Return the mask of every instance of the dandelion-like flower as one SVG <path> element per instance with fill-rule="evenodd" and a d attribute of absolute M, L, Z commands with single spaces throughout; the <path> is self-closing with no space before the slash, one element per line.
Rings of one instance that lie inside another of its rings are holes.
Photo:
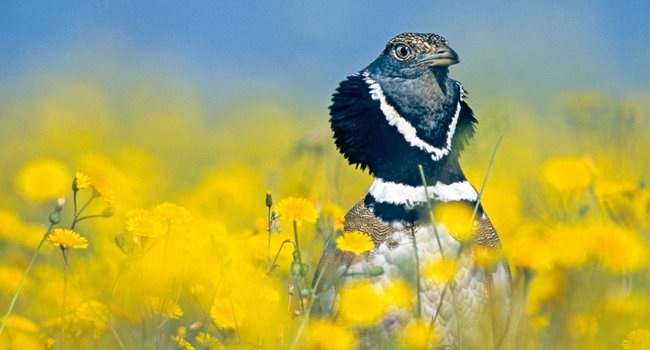
<path fill-rule="evenodd" d="M 437 221 L 445 226 L 451 236 L 457 240 L 463 242 L 467 241 L 473 238 L 475 234 L 475 227 L 472 218 L 474 206 L 464 202 L 447 202 L 439 205 L 434 209 L 434 216 Z"/>
<path fill-rule="evenodd" d="M 453 279 L 455 275 L 456 271 L 456 264 L 455 260 L 441 259 L 442 260 L 437 260 L 429 264 L 425 267 L 424 273 L 424 277 L 429 279 L 436 283 L 450 283 Z"/>
<path fill-rule="evenodd" d="M 368 281 L 363 281 L 345 288 L 341 290 L 340 307 L 340 314 L 343 320 L 358 326 L 371 326 L 379 321 L 384 314 L 388 305 L 385 295 L 376 290 Z"/>
<path fill-rule="evenodd" d="M 68 170 L 63 163 L 53 159 L 42 159 L 33 161 L 24 166 L 18 174 L 16 178 L 16 184 L 17 188 L 22 195 L 28 199 L 36 201 L 44 201 L 59 197 L 68 188 L 70 176 Z"/>
<path fill-rule="evenodd" d="M 149 300 L 149 304 L 150 310 L 154 313 L 159 314 L 165 317 L 173 319 L 179 319 L 184 313 L 182 308 L 174 301 L 168 298 L 152 297 Z"/>
<path fill-rule="evenodd" d="M 80 172 L 76 172 L 75 177 L 73 181 L 73 190 L 77 191 L 82 189 L 89 188 L 93 185 L 92 181 L 89 176 L 86 175 Z"/>
<path fill-rule="evenodd" d="M 300 225 L 303 221 L 308 222 L 315 222 L 318 218 L 318 213 L 314 204 L 303 198 L 290 197 L 280 201 L 277 205 L 276 209 L 282 219 L 286 219 L 291 222 L 294 221 Z"/>
<path fill-rule="evenodd" d="M 348 231 L 337 237 L 336 242 L 337 248 L 342 251 L 354 253 L 356 255 L 372 250 L 376 246 L 370 236 L 364 233 L 354 230 L 356 231 Z"/>
<path fill-rule="evenodd" d="M 430 345 L 435 343 L 436 339 L 434 331 L 432 327 L 426 324 L 420 320 L 416 320 L 408 324 L 402 331 L 401 340 L 405 348 L 412 349 L 427 349 Z"/>
<path fill-rule="evenodd" d="M 172 223 L 185 223 L 191 220 L 192 217 L 188 210 L 181 206 L 171 203 L 165 202 L 153 208 L 153 214 L 159 217 L 165 221 Z"/>
<path fill-rule="evenodd" d="M 586 189 L 593 181 L 594 169 L 592 160 L 588 158 L 568 157 L 560 157 L 548 161 L 544 166 L 542 171 L 545 181 L 559 191 L 580 191 Z"/>
<path fill-rule="evenodd" d="M 200 332 L 196 337 L 195 339 L 197 343 L 203 346 L 203 348 L 213 350 L 220 350 L 224 349 L 224 346 L 220 343 L 218 339 L 210 334 L 205 332 Z"/>
<path fill-rule="evenodd" d="M 650 349 L 650 329 L 638 329 L 630 332 L 622 343 L 622 348 L 626 350 L 645 350 Z"/>
<path fill-rule="evenodd" d="M 189 342 L 179 335 L 176 335 L 172 337 L 172 341 L 174 342 L 178 349 L 185 350 L 195 350 L 196 348 Z"/>
<path fill-rule="evenodd" d="M 309 349 L 321 349 L 325 350 L 330 349 L 342 350 L 351 349 L 355 347 L 356 340 L 353 334 L 347 329 L 328 321 L 320 320 L 311 322 L 308 343 Z"/>
<path fill-rule="evenodd" d="M 241 322 L 246 318 L 245 311 L 237 302 L 233 302 L 230 298 L 220 298 L 215 300 L 210 311 L 210 316 L 218 327 L 225 329 L 234 329 L 241 326 Z"/>
<path fill-rule="evenodd" d="M 137 237 L 157 237 L 165 234 L 167 226 L 161 217 L 154 215 L 148 211 L 143 209 L 137 209 L 129 213 L 129 216 L 126 222 L 126 230 L 130 233 Z"/>
<path fill-rule="evenodd" d="M 72 230 L 68 229 L 62 229 L 58 228 L 53 230 L 51 234 L 48 236 L 47 241 L 50 244 L 61 247 L 67 249 L 80 249 L 87 248 L 88 244 L 88 240 L 76 232 Z"/>

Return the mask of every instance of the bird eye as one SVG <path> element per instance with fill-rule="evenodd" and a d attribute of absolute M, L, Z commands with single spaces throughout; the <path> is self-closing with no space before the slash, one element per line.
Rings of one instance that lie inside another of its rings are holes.
<path fill-rule="evenodd" d="M 409 57 L 411 53 L 411 51 L 410 47 L 404 44 L 399 44 L 395 46 L 393 50 L 395 55 L 397 59 L 403 60 Z"/>

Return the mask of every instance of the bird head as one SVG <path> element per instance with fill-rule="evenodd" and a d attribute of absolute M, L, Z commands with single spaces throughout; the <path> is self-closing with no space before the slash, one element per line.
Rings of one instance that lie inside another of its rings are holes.
<path fill-rule="evenodd" d="M 458 56 L 449 46 L 444 38 L 435 34 L 403 33 L 389 41 L 379 57 L 358 73 L 349 77 L 341 83 L 333 97 L 330 108 L 331 124 L 336 145 L 348 161 L 384 179 L 398 180 L 407 177 L 409 182 L 420 182 L 417 172 L 417 164 L 437 166 L 457 157 L 465 142 L 471 137 L 475 120 L 470 109 L 462 100 L 463 91 L 459 83 L 448 77 L 448 67 L 459 62 Z"/>
<path fill-rule="evenodd" d="M 395 37 L 388 42 L 385 49 L 380 55 L 368 68 L 371 72 L 389 77 L 412 78 L 416 78 L 429 71 L 434 71 L 447 72 L 447 67 L 459 62 L 458 54 L 454 50 L 449 47 L 446 39 L 436 34 L 404 33 Z"/>

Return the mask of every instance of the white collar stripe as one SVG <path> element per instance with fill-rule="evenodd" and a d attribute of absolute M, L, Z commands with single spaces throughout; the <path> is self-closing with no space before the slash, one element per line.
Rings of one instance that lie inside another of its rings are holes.
<path fill-rule="evenodd" d="M 363 72 L 364 81 L 369 85 L 371 99 L 380 101 L 380 108 L 390 126 L 395 126 L 397 130 L 411 146 L 416 147 L 430 154 L 433 160 L 437 161 L 449 153 L 452 145 L 451 141 L 454 135 L 461 108 L 460 102 L 457 104 L 455 113 L 448 130 L 446 144 L 443 148 L 438 148 L 426 142 L 417 136 L 416 129 L 407 120 L 400 116 L 393 106 L 387 102 L 380 85 L 369 76 L 369 71 Z"/>
<path fill-rule="evenodd" d="M 425 193 L 424 186 L 411 186 L 388 181 L 376 177 L 368 192 L 376 201 L 381 203 L 402 204 L 412 205 L 426 202 L 427 199 Z M 477 201 L 477 193 L 470 183 L 466 181 L 455 182 L 450 184 L 445 184 L 438 181 L 434 186 L 427 186 L 427 192 L 430 199 L 446 202 L 463 200 L 468 201 Z"/>

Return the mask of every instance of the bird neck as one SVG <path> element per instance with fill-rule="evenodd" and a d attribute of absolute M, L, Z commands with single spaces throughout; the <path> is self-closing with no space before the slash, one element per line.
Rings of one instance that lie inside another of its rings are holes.
<path fill-rule="evenodd" d="M 444 157 L 441 163 L 427 164 L 423 165 L 422 173 L 417 167 L 415 171 L 405 172 L 406 177 L 398 178 L 384 178 L 377 176 L 370 187 L 364 200 L 365 204 L 382 220 L 389 223 L 411 224 L 420 221 L 429 203 L 456 201 L 463 201 L 476 204 L 477 192 L 465 177 L 459 165 L 456 157 Z"/>

